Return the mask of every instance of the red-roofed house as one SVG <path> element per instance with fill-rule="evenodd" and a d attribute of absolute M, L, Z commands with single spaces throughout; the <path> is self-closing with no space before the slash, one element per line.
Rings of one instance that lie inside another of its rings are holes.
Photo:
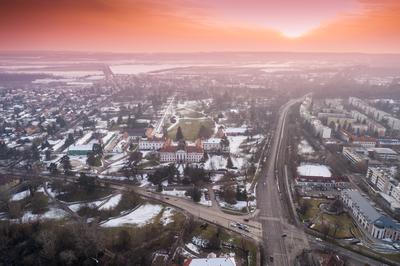
<path fill-rule="evenodd" d="M 204 151 L 201 145 L 188 145 L 184 142 L 180 142 L 178 145 L 169 143 L 165 145 L 159 150 L 160 162 L 189 163 L 197 163 L 202 160 L 204 155 Z"/>

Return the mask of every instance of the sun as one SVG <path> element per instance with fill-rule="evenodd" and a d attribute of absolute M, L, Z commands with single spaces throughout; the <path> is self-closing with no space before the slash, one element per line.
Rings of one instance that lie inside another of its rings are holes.
<path fill-rule="evenodd" d="M 289 39 L 296 39 L 301 37 L 305 35 L 309 31 L 305 30 L 298 30 L 288 29 L 282 30 L 283 29 L 279 30 L 281 34 L 285 37 Z"/>

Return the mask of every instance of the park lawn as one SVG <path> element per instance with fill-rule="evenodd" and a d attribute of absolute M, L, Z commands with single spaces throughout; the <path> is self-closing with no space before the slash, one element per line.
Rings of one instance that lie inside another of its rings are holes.
<path fill-rule="evenodd" d="M 302 220 L 309 220 L 311 221 L 320 211 L 319 205 L 322 203 L 326 203 L 328 201 L 324 199 L 304 199 L 303 197 L 302 201 L 307 201 L 310 205 L 310 207 L 302 218 L 304 219 Z"/>
<path fill-rule="evenodd" d="M 202 125 L 210 132 L 211 136 L 214 132 L 215 123 L 209 118 L 203 117 L 201 118 L 182 118 L 178 120 L 180 121 L 173 126 L 173 127 L 168 130 L 168 135 L 171 139 L 175 139 L 178 127 L 181 127 L 183 135 L 187 141 L 188 140 L 193 141 L 197 139 L 199 131 Z"/>
<path fill-rule="evenodd" d="M 318 221 L 315 222 L 315 226 L 313 229 L 317 230 L 321 232 L 322 222 L 323 221 L 325 225 L 329 225 L 329 236 L 337 238 L 352 238 L 353 236 L 352 231 L 354 231 L 356 227 L 353 222 L 352 218 L 347 214 L 345 213 L 340 214 L 342 215 L 337 215 L 323 214 L 319 217 Z M 335 235 L 335 227 L 336 223 L 339 226 Z"/>

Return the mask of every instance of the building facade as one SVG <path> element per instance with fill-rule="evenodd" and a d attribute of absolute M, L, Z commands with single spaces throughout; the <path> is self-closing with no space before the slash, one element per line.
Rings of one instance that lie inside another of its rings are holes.
<path fill-rule="evenodd" d="M 348 211 L 359 226 L 372 237 L 378 239 L 389 239 L 392 241 L 400 241 L 400 224 L 386 216 L 381 214 L 370 204 L 368 200 L 361 195 L 357 190 L 346 189 L 341 192 L 340 198 Z"/>
<path fill-rule="evenodd" d="M 199 145 L 188 145 L 183 142 L 176 144 L 168 144 L 163 147 L 159 150 L 160 162 L 177 163 L 197 163 L 202 160 L 204 156 L 204 152 L 203 148 Z"/>

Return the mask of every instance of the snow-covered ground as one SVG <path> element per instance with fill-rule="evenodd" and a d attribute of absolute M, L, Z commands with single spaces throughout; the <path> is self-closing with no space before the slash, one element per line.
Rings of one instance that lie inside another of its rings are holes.
<path fill-rule="evenodd" d="M 42 214 L 33 214 L 31 211 L 25 212 L 23 216 L 22 217 L 22 222 L 27 222 L 39 220 L 44 219 L 61 219 L 67 216 L 69 214 L 68 213 L 61 209 L 55 208 L 52 207 L 46 212 Z"/>
<path fill-rule="evenodd" d="M 208 248 L 207 247 L 209 243 L 209 241 L 205 239 L 200 238 L 202 237 L 195 236 L 193 237 L 191 242 L 197 246 L 204 248 Z"/>
<path fill-rule="evenodd" d="M 212 205 L 212 201 L 210 200 L 206 200 L 204 191 L 202 191 L 202 193 L 199 204 L 206 206 L 207 206 L 211 207 Z M 207 189 L 204 190 L 207 191 Z"/>
<path fill-rule="evenodd" d="M 187 249 L 196 254 L 199 254 L 200 253 L 199 248 L 195 245 L 191 243 L 189 243 L 185 245 Z"/>
<path fill-rule="evenodd" d="M 315 152 L 311 145 L 305 140 L 301 140 L 301 141 L 298 145 L 298 154 L 301 155 L 306 155 L 311 154 Z"/>
<path fill-rule="evenodd" d="M 120 181 L 127 180 L 128 178 L 124 176 L 119 176 L 103 175 L 99 175 L 98 177 L 101 179 L 117 180 Z"/>
<path fill-rule="evenodd" d="M 102 173 L 107 174 L 116 173 L 122 169 L 126 164 L 127 162 L 127 158 L 120 160 L 109 165 L 109 167 Z"/>
<path fill-rule="evenodd" d="M 139 183 L 140 183 L 139 186 L 140 187 L 145 187 L 151 184 L 151 183 L 148 179 L 148 175 L 146 174 L 142 174 L 144 175 L 137 175 L 136 178 Z"/>
<path fill-rule="evenodd" d="M 230 153 L 235 154 L 240 154 L 240 145 L 248 138 L 245 136 L 229 136 L 228 139 L 229 141 Z"/>
<path fill-rule="evenodd" d="M 212 170 L 225 169 L 227 164 L 227 159 L 220 155 L 211 155 L 206 162 L 205 161 L 204 168 L 207 170 Z"/>
<path fill-rule="evenodd" d="M 186 191 L 187 190 L 178 190 L 172 189 L 174 190 L 163 190 L 161 193 L 165 195 L 181 197 L 190 198 L 185 195 Z"/>
<path fill-rule="evenodd" d="M 227 209 L 230 209 L 238 211 L 242 211 L 243 208 L 247 207 L 247 201 L 237 201 L 237 203 L 235 204 L 228 204 L 227 202 L 223 201 L 219 201 L 220 206 Z"/>
<path fill-rule="evenodd" d="M 328 166 L 324 165 L 316 164 L 303 164 L 298 167 L 297 168 L 297 173 L 302 176 L 314 176 L 327 177 L 331 177 L 331 172 Z"/>
<path fill-rule="evenodd" d="M 116 207 L 120 201 L 121 200 L 122 194 L 117 194 L 108 199 L 104 204 L 99 207 L 99 210 L 107 210 L 112 209 Z"/>
<path fill-rule="evenodd" d="M 15 195 L 14 193 L 10 200 L 13 201 L 18 201 L 26 198 L 31 195 L 29 190 L 24 190 L 24 191 L 16 193 Z"/>
<path fill-rule="evenodd" d="M 215 174 L 211 176 L 211 181 L 213 182 L 217 182 L 221 180 L 223 178 L 224 174 Z"/>
<path fill-rule="evenodd" d="M 243 154 L 244 155 L 238 156 L 231 156 L 231 161 L 232 159 L 233 166 L 240 170 L 244 168 L 248 164 L 248 160 L 247 156 Z"/>
<path fill-rule="evenodd" d="M 127 225 L 135 225 L 140 227 L 145 225 L 151 223 L 157 215 L 161 212 L 163 208 L 161 205 L 156 205 L 147 203 L 127 214 L 119 217 L 113 218 L 101 224 L 101 226 L 106 227 L 115 227 Z"/>
<path fill-rule="evenodd" d="M 64 145 L 66 138 L 63 139 L 54 141 L 49 141 L 49 144 L 54 146 L 51 148 L 56 152 Z"/>
<path fill-rule="evenodd" d="M 168 207 L 164 209 L 162 216 L 160 220 L 163 225 L 168 225 L 168 224 L 173 222 L 173 216 L 174 212 L 172 208 Z"/>
<path fill-rule="evenodd" d="M 88 202 L 81 202 L 70 204 L 69 207 L 72 211 L 76 212 L 77 211 L 81 208 L 85 206 L 86 206 L 90 208 L 96 208 L 100 206 L 106 202 L 107 202 L 109 198 L 108 197 L 96 201 Z"/>

